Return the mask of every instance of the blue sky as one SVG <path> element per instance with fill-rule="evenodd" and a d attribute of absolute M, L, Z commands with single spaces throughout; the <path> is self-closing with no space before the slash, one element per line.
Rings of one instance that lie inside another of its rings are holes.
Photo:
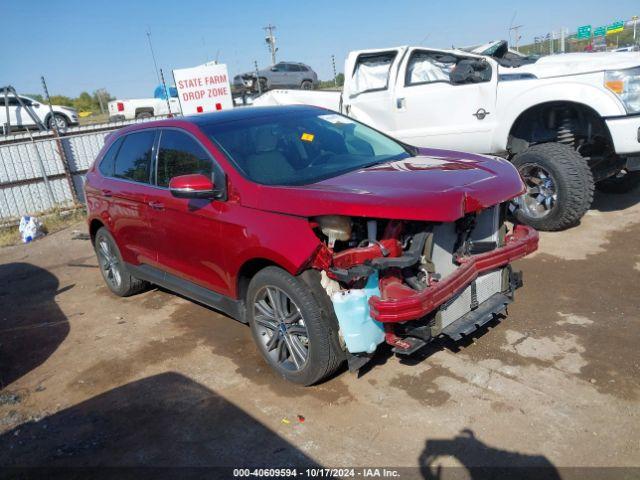
<path fill-rule="evenodd" d="M 460 46 L 508 37 L 507 29 L 514 14 L 516 24 L 523 24 L 522 33 L 524 43 L 553 29 L 567 27 L 573 30 L 581 24 L 601 25 L 640 13 L 639 0 L 619 0 L 609 3 L 601 0 L 473 1 L 353 0 L 321 0 L 312 2 L 275 0 L 210 1 L 114 0 L 108 2 L 69 0 L 0 0 L 3 22 L 0 85 L 12 84 L 22 93 L 41 93 L 40 76 L 46 76 L 50 92 L 73 96 L 102 87 L 119 97 L 151 96 L 157 82 L 145 32 L 150 29 L 159 65 L 170 78 L 170 69 L 193 66 L 216 58 L 228 65 L 230 75 L 252 69 L 254 59 L 263 67 L 270 63 L 262 28 L 269 23 L 277 25 L 278 59 L 304 62 L 312 66 L 323 80 L 332 77 L 330 56 L 334 54 L 340 72 L 348 50 L 411 44 L 439 47 Z"/>

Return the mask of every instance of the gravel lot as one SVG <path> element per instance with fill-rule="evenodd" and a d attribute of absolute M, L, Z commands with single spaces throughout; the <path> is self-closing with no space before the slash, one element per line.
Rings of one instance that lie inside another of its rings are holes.
<path fill-rule="evenodd" d="M 409 362 L 384 351 L 360 378 L 346 372 L 317 387 L 301 388 L 276 378 L 257 354 L 248 328 L 214 311 L 167 292 L 157 289 L 124 300 L 111 295 L 103 284 L 89 241 L 73 240 L 71 228 L 33 243 L 0 249 L 0 453 L 0 465 L 99 466 L 145 465 L 164 466 L 316 464 L 326 466 L 410 466 L 416 476 L 438 475 L 436 466 L 640 466 L 640 356 L 638 352 L 640 261 L 640 192 L 623 196 L 599 196 L 580 226 L 565 232 L 541 235 L 541 251 L 517 264 L 524 272 L 525 283 L 505 320 L 481 331 L 474 341 L 461 345 L 440 341 Z"/>

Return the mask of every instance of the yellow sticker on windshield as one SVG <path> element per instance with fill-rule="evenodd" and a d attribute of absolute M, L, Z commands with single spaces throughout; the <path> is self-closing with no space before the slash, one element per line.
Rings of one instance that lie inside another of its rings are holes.
<path fill-rule="evenodd" d="M 314 138 L 314 134 L 308 133 L 302 133 L 301 138 L 302 141 L 311 142 L 313 142 Z"/>

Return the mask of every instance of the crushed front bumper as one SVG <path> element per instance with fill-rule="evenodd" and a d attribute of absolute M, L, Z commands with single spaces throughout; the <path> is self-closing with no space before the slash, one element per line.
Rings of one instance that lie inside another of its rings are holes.
<path fill-rule="evenodd" d="M 457 258 L 459 266 L 453 273 L 422 291 L 414 291 L 407 293 L 408 289 L 402 289 L 394 288 L 394 283 L 386 284 L 381 280 L 381 297 L 374 296 L 369 299 L 370 314 L 376 321 L 393 323 L 398 322 L 404 322 L 421 318 L 433 311 L 452 298 L 471 283 L 481 274 L 502 267 L 535 251 L 538 246 L 538 232 L 529 226 L 517 225 L 512 233 L 506 237 L 504 246 L 485 253 Z"/>

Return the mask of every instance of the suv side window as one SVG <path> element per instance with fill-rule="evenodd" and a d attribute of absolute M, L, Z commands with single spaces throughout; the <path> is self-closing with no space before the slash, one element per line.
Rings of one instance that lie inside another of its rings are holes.
<path fill-rule="evenodd" d="M 275 65 L 272 68 L 273 71 L 282 72 L 283 72 L 287 70 L 287 65 L 283 63 L 279 63 Z"/>
<path fill-rule="evenodd" d="M 124 137 L 120 137 L 113 143 L 103 157 L 98 166 L 100 173 L 106 177 L 112 177 L 114 173 L 115 159 Z"/>
<path fill-rule="evenodd" d="M 132 133 L 125 136 L 123 142 L 115 160 L 114 177 L 130 180 L 142 183 L 150 183 L 150 170 L 152 149 L 155 137 L 156 130 L 147 130 L 145 131 Z"/>
<path fill-rule="evenodd" d="M 289 64 L 287 66 L 287 70 L 291 72 L 300 72 L 301 70 L 301 69 L 299 65 Z"/>
<path fill-rule="evenodd" d="M 159 147 L 156 180 L 158 186 L 167 187 L 171 179 L 177 176 L 191 174 L 202 174 L 210 178 L 213 171 L 213 163 L 209 155 L 202 146 L 187 134 L 176 130 L 162 130 Z"/>
<path fill-rule="evenodd" d="M 354 71 L 353 76 L 354 93 L 358 94 L 370 91 L 387 90 L 391 67 L 396 56 L 397 52 L 393 51 L 373 54 L 363 54 L 358 57 Z"/>

